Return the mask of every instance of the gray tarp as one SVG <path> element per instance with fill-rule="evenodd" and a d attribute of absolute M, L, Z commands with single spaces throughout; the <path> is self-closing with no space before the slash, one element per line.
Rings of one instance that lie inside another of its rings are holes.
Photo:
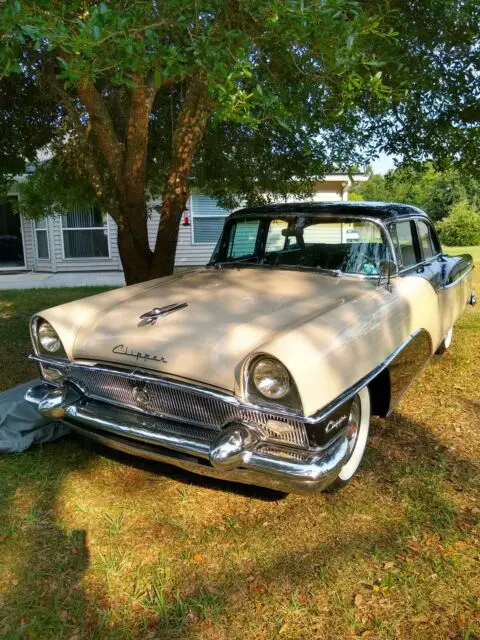
<path fill-rule="evenodd" d="M 70 429 L 58 421 L 54 421 L 41 417 L 34 406 L 24 400 L 24 396 L 28 388 L 41 381 L 34 380 L 25 384 L 17 386 L 0 394 L 0 452 L 22 452 L 34 444 L 46 443 L 57 439 L 68 433 Z"/>

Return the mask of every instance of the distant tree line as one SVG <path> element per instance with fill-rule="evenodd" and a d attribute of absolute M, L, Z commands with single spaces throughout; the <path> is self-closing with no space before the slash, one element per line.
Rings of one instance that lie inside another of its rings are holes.
<path fill-rule="evenodd" d="M 390 201 L 415 205 L 427 212 L 436 223 L 441 235 L 442 242 L 447 245 L 469 246 L 480 244 L 480 181 L 471 175 L 464 175 L 456 168 L 447 168 L 439 171 L 429 162 L 418 165 L 399 167 L 389 172 L 384 176 L 374 174 L 370 171 L 369 181 L 355 185 L 350 194 L 350 200 L 379 201 Z"/>

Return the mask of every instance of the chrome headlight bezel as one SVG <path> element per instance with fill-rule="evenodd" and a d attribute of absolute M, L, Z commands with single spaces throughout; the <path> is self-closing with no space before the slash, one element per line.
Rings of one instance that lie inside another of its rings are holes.
<path fill-rule="evenodd" d="M 249 403 L 255 405 L 263 406 L 283 412 L 293 413 L 296 415 L 302 413 L 302 405 L 297 387 L 291 374 L 282 362 L 273 356 L 267 353 L 256 353 L 245 361 L 243 369 L 243 399 Z M 286 382 L 288 379 L 288 387 L 282 395 L 272 396 L 265 395 L 257 385 L 255 379 L 255 369 L 263 362 L 273 363 L 279 372 L 281 371 Z"/>
<path fill-rule="evenodd" d="M 31 321 L 31 337 L 36 355 L 46 355 L 50 357 L 57 358 L 66 359 L 66 353 L 58 333 L 52 325 L 52 324 L 40 316 L 34 316 Z M 50 332 L 50 340 L 57 340 L 57 346 L 53 349 L 48 347 L 48 340 L 42 340 L 42 327 L 45 327 L 44 332 L 46 331 Z"/>

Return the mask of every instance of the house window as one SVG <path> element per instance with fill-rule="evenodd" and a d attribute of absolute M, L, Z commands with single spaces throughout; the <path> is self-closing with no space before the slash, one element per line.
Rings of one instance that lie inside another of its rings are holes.
<path fill-rule="evenodd" d="M 62 227 L 63 253 L 65 259 L 88 258 L 97 258 L 110 257 L 108 234 L 108 222 L 107 215 L 96 209 L 85 210 L 77 209 L 62 216 Z"/>
<path fill-rule="evenodd" d="M 216 244 L 220 236 L 223 229 L 225 219 L 231 212 L 218 206 L 215 200 L 209 197 L 197 193 L 192 195 L 190 201 L 192 225 L 192 240 L 193 244 Z"/>
<path fill-rule="evenodd" d="M 204 243 L 215 244 L 219 238 L 224 225 L 225 216 L 220 217 L 216 216 L 194 216 L 193 221 L 193 240 L 194 244 Z"/>
<path fill-rule="evenodd" d="M 44 259 L 48 260 L 50 256 L 49 255 L 48 232 L 47 225 L 47 218 L 42 218 L 42 219 L 35 221 L 36 251 L 37 259 Z"/>

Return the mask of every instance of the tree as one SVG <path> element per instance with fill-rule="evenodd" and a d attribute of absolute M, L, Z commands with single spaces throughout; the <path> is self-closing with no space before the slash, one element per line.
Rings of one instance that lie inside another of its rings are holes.
<path fill-rule="evenodd" d="M 426 211 L 434 219 L 439 220 L 447 216 L 452 206 L 461 201 L 465 201 L 475 207 L 480 208 L 480 182 L 473 177 L 464 175 L 457 169 L 450 167 L 442 171 L 436 170 L 430 161 L 422 164 L 402 166 L 389 172 L 385 177 L 380 175 L 371 175 L 368 181 L 356 185 L 353 191 L 364 200 L 401 202 L 415 205 Z"/>
<path fill-rule="evenodd" d="M 438 226 L 443 244 L 451 246 L 472 246 L 480 244 L 480 211 L 466 201 L 461 201 L 453 205 L 448 216 L 441 221 Z"/>
<path fill-rule="evenodd" d="M 12 77 L 34 88 L 37 105 L 43 95 L 47 103 L 43 132 L 53 154 L 49 167 L 40 171 L 31 188 L 55 176 L 57 186 L 79 182 L 78 191 L 110 213 L 118 227 L 119 250 L 128 284 L 172 272 L 179 224 L 191 185 L 196 185 L 225 203 L 241 200 L 257 201 L 271 194 L 308 193 L 313 181 L 332 168 L 344 169 L 364 161 L 378 144 L 410 147 L 413 153 L 426 152 L 420 141 L 423 124 L 445 119 L 445 110 L 423 100 L 425 88 L 460 118 L 472 107 L 472 73 L 477 35 L 471 25 L 478 8 L 473 0 L 409 2 L 330 0 L 320 3 L 307 0 L 197 0 L 94 2 L 75 0 L 69 2 L 4 0 L 0 12 L 0 64 L 3 88 Z M 455 122 L 458 131 L 443 148 L 432 147 L 440 158 L 461 140 L 463 149 L 473 150 L 476 130 L 462 121 Z M 160 223 L 154 251 L 150 250 L 147 237 L 148 197 L 161 194 Z M 62 193 L 68 200 L 77 189 L 52 192 L 44 182 L 43 211 L 57 207 Z M 424 29 L 420 17 L 426 10 L 434 21 L 442 20 L 443 30 Z M 17 157 L 32 158 L 32 147 L 20 137 L 15 150 Z M 445 79 L 458 79 L 456 86 L 444 85 Z M 412 71 L 418 72 L 412 93 Z M 27 107 L 16 103 L 17 115 Z"/>

